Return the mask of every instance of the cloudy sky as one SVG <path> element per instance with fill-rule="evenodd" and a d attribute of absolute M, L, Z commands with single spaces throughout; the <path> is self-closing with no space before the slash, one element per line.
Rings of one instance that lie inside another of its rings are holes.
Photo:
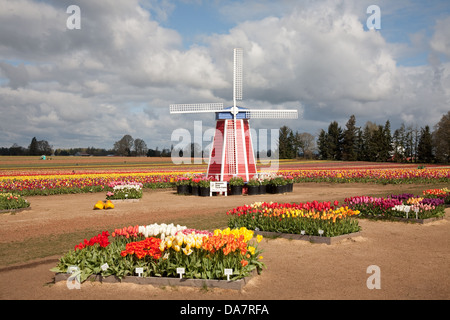
<path fill-rule="evenodd" d="M 393 131 L 401 125 L 434 126 L 450 108 L 450 5 L 449 1 L 391 0 L 237 0 L 233 1 L 217 0 L 0 0 L 0 146 L 9 147 L 16 143 L 27 148 L 33 137 L 47 141 L 55 148 L 86 147 L 112 148 L 114 143 L 127 134 L 144 140 L 149 148 L 171 147 L 171 134 L 177 129 L 183 128 L 193 133 L 195 120 L 202 121 L 202 131 L 214 126 L 214 115 L 169 115 L 169 104 L 176 103 L 222 102 L 226 105 L 232 104 L 232 68 L 233 48 L 239 47 L 244 49 L 244 107 L 265 109 L 296 108 L 301 116 L 298 120 L 252 120 L 253 129 L 277 129 L 285 124 L 295 131 L 316 134 L 336 119 L 343 128 L 351 114 L 355 115 L 359 127 L 369 120 L 383 125 L 389 118 Z M 368 30 L 367 21 L 375 22 L 367 8 L 376 4 L 380 9 L 381 29 Z M 80 29 L 73 29 L 75 11 L 66 11 L 71 4 L 80 7 Z"/>

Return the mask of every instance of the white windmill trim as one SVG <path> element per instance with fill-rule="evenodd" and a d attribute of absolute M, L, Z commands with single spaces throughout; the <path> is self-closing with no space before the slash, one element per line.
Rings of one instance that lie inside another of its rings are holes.
<path fill-rule="evenodd" d="M 247 156 L 246 145 L 245 140 L 244 127 L 244 123 L 242 119 L 240 119 L 241 125 L 241 131 L 243 144 L 244 158 L 245 167 L 246 181 L 250 180 L 249 179 L 248 163 L 246 162 L 248 161 Z"/>
<path fill-rule="evenodd" d="M 227 130 L 228 120 L 224 120 L 223 142 L 222 155 L 221 168 L 221 172 L 220 170 L 221 177 L 220 181 L 224 181 L 225 156 L 226 150 L 225 148 L 228 146 L 226 146 L 227 136 Z"/>
<path fill-rule="evenodd" d="M 247 121 L 248 125 L 248 129 L 249 139 L 251 148 L 250 152 L 251 151 L 253 155 L 253 159 L 255 168 L 255 174 L 257 174 L 257 168 L 256 166 L 257 160 L 256 160 L 253 148 L 253 143 L 252 138 L 250 125 L 250 121 Z"/>

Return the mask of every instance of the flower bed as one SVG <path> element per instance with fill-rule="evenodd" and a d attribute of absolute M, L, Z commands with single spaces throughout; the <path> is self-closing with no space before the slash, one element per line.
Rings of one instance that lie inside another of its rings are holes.
<path fill-rule="evenodd" d="M 250 205 L 245 205 L 229 210 L 226 214 L 230 216 L 228 223 L 229 227 L 244 227 L 253 230 L 290 234 L 298 234 L 310 236 L 314 236 L 333 237 L 358 232 L 360 228 L 357 220 L 353 218 L 359 214 L 358 210 L 353 210 L 346 207 L 338 207 L 338 203 L 336 200 L 331 206 L 331 202 L 320 202 L 314 201 L 305 203 L 291 204 L 287 203 L 257 202 Z"/>
<path fill-rule="evenodd" d="M 126 181 L 142 183 L 144 188 L 168 188 L 175 187 L 179 178 L 185 176 L 187 171 L 162 171 L 142 172 L 138 170 L 130 172 L 115 172 L 111 170 L 106 173 L 102 170 L 91 172 L 72 174 L 39 174 L 39 172 L 28 172 L 12 171 L 0 176 L 0 192 L 12 192 L 22 195 L 46 195 L 72 193 L 103 192 L 109 183 L 117 181 Z M 273 174 L 284 177 L 294 183 L 309 182 L 321 182 L 344 183 L 352 182 L 392 184 L 409 183 L 427 183 L 446 182 L 450 181 L 450 168 L 404 169 L 397 168 L 383 169 L 376 168 L 368 169 L 349 169 L 345 168 L 339 169 L 334 169 L 303 169 L 281 170 Z M 261 186 L 268 186 L 269 180 L 261 182 Z M 189 172 L 196 171 L 190 167 Z"/>
<path fill-rule="evenodd" d="M 112 191 L 108 191 L 106 194 L 106 200 L 121 200 L 138 199 L 142 198 L 143 193 L 142 188 L 143 187 L 142 183 L 134 182 L 130 182 L 118 181 L 116 182 L 110 182 L 108 185 L 109 188 L 112 188 Z"/>
<path fill-rule="evenodd" d="M 439 197 L 435 197 L 436 193 L 432 193 L 428 190 L 423 192 L 423 196 L 417 196 L 407 193 L 385 197 L 358 196 L 347 198 L 343 201 L 351 208 L 360 211 L 360 217 L 368 218 L 389 219 L 395 219 L 399 218 L 404 219 L 414 219 L 423 222 L 423 220 L 430 219 L 440 218 L 444 216 L 445 202 L 447 195 Z"/>
<path fill-rule="evenodd" d="M 14 193 L 0 193 L 0 212 L 8 212 L 21 210 L 26 209 L 30 207 L 30 204 L 26 199 L 19 195 Z"/>
<path fill-rule="evenodd" d="M 77 266 L 80 271 L 80 281 L 83 282 L 91 276 L 114 276 L 119 279 L 129 276 L 136 275 L 136 268 L 142 268 L 141 277 L 160 277 L 179 278 L 177 268 L 184 268 L 184 278 L 193 279 L 226 279 L 235 280 L 242 279 L 250 275 L 254 270 L 261 271 L 264 265 L 261 261 L 260 251 L 257 247 L 257 243 L 262 239 L 259 235 L 254 242 L 253 232 L 244 228 L 217 230 L 213 232 L 190 229 L 178 225 L 155 224 L 147 226 L 132 226 L 114 230 L 113 232 L 104 231 L 89 240 L 85 239 L 72 250 L 61 257 L 58 264 L 51 271 L 58 273 L 67 273 L 71 266 Z M 226 275 L 224 269 L 232 269 L 232 275 Z"/>

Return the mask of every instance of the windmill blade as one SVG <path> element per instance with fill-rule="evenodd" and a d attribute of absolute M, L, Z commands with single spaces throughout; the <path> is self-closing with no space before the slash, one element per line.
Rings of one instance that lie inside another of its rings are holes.
<path fill-rule="evenodd" d="M 245 111 L 246 115 L 249 119 L 253 118 L 254 119 L 297 119 L 298 117 L 298 111 L 296 110 L 247 110 L 249 111 Z"/>
<path fill-rule="evenodd" d="M 195 113 L 214 112 L 218 112 L 223 110 L 223 103 L 201 103 L 199 104 L 174 104 L 170 105 L 170 112 L 171 114 L 178 113 Z"/>
<path fill-rule="evenodd" d="M 238 100 L 242 100 L 243 86 L 243 50 L 240 48 L 235 48 L 234 51 L 234 62 L 233 83 L 233 95 L 234 101 Z"/>

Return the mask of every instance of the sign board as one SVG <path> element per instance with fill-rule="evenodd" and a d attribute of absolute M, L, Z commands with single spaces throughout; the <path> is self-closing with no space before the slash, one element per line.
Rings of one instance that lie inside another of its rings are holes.
<path fill-rule="evenodd" d="M 224 192 L 226 197 L 227 195 L 227 182 L 225 181 L 211 181 L 210 184 L 210 196 L 212 196 L 212 193 L 215 192 L 220 192 L 220 193 Z"/>

